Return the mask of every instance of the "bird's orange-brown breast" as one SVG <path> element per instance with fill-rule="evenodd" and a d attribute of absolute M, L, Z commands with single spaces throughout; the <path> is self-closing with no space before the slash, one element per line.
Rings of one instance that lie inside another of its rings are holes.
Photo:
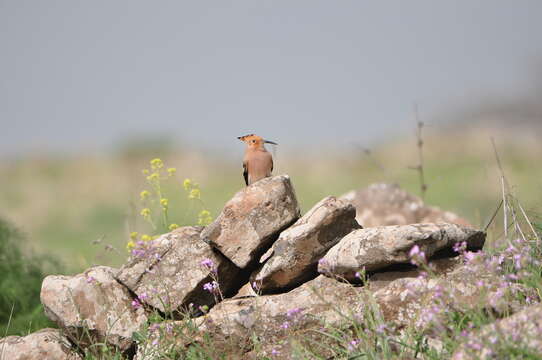
<path fill-rule="evenodd" d="M 255 149 L 248 147 L 245 152 L 244 162 L 248 176 L 248 185 L 249 185 L 257 181 L 270 176 L 273 168 L 273 164 L 272 155 L 264 149 Z"/>

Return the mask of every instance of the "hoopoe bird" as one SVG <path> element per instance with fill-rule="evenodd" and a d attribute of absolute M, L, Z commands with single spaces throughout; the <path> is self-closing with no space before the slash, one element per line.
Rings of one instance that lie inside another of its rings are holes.
<path fill-rule="evenodd" d="M 243 162 L 243 174 L 245 182 L 247 186 L 259 180 L 270 176 L 273 169 L 273 161 L 272 156 L 265 148 L 264 144 L 267 143 L 277 145 L 277 143 L 267 140 L 265 140 L 261 137 L 254 134 L 247 135 L 238 137 L 239 140 L 245 142 L 246 146 Z"/>

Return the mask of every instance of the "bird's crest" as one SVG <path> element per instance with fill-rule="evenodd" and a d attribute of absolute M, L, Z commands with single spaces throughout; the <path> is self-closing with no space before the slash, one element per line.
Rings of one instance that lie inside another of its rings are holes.
<path fill-rule="evenodd" d="M 278 145 L 278 144 L 272 141 L 267 140 L 257 135 L 253 134 L 249 134 L 242 136 L 238 137 L 238 139 L 248 144 L 255 144 L 262 145 L 265 143 L 273 144 L 274 145 Z"/>
<path fill-rule="evenodd" d="M 254 134 L 249 134 L 247 135 L 246 135 L 238 137 L 239 140 L 243 141 L 247 141 L 253 139 L 260 139 L 262 138 Z"/>

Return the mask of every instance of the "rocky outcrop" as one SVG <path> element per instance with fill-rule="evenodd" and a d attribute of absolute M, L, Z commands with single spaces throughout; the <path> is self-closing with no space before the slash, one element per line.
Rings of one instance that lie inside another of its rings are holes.
<path fill-rule="evenodd" d="M 190 303 L 195 308 L 205 305 L 213 305 L 217 299 L 216 293 L 204 289 L 204 285 L 216 281 L 223 295 L 228 295 L 237 290 L 241 285 L 239 278 L 239 269 L 230 261 L 199 238 L 203 227 L 181 227 L 148 243 L 142 244 L 140 248 L 135 250 L 129 260 L 119 271 L 116 278 L 138 296 L 138 301 L 149 305 L 166 313 L 170 313 L 187 309 Z"/>
<path fill-rule="evenodd" d="M 361 228 L 355 219 L 355 210 L 353 206 L 334 197 L 327 197 L 318 203 L 293 225 L 281 233 L 278 239 L 267 253 L 262 257 L 261 262 L 266 262 L 250 277 L 260 293 L 266 293 L 295 287 L 317 276 L 317 268 L 318 260 L 334 245 L 343 237 L 352 231 Z"/>
<path fill-rule="evenodd" d="M 542 304 L 537 304 L 526 308 L 519 312 L 511 316 L 485 326 L 479 331 L 470 333 L 466 337 L 467 341 L 456 350 L 452 357 L 453 360 L 469 360 L 506 358 L 512 354 L 511 349 L 517 349 L 521 350 L 516 354 L 523 354 L 517 358 L 530 358 L 529 355 L 536 359 L 542 352 Z"/>
<path fill-rule="evenodd" d="M 132 344 L 132 334 L 140 328 L 147 320 L 143 309 L 132 304 L 133 300 L 128 290 L 122 285 L 116 281 L 114 277 L 116 270 L 105 266 L 97 266 L 75 276 L 48 276 L 43 280 L 41 292 L 41 299 L 46 315 L 60 326 L 72 340 L 83 347 L 95 342 L 106 342 L 123 350 L 128 349 Z"/>
<path fill-rule="evenodd" d="M 0 360 L 77 360 L 82 359 L 71 347 L 69 342 L 58 329 L 51 329 L 47 328 L 36 332 L 23 337 L 17 336 L 10 336 L 0 340 Z"/>
<path fill-rule="evenodd" d="M 357 212 L 356 219 L 364 228 L 371 227 L 393 225 L 404 225 L 418 223 L 454 223 L 465 226 L 470 226 L 469 222 L 455 214 L 447 211 L 443 211 L 437 207 L 429 206 L 425 204 L 421 199 L 405 191 L 395 184 L 377 183 L 371 185 L 365 188 L 345 194 L 340 198 L 351 203 L 355 206 Z"/>
<path fill-rule="evenodd" d="M 267 358 L 290 359 L 302 353 L 310 358 L 314 347 L 318 347 L 317 356 L 322 358 L 355 357 L 370 347 L 372 352 L 363 354 L 377 358 L 381 355 L 424 356 L 427 346 L 439 355 L 450 356 L 440 334 L 450 334 L 450 314 L 467 317 L 474 313 L 491 314 L 498 318 L 520 311 L 524 304 L 539 301 L 539 294 L 522 279 L 538 263 L 525 239 L 512 240 L 499 255 L 467 251 L 483 247 L 486 233 L 453 222 L 446 213 L 433 212 L 418 199 L 393 186 L 376 184 L 360 195 L 357 216 L 369 227 L 362 229 L 355 219 L 356 211 L 351 203 L 332 197 L 324 198 L 301 218 L 295 194 L 287 175 L 260 180 L 237 193 L 213 224 L 207 227 L 183 227 L 149 241 L 138 241 L 128 261 L 119 271 L 105 266 L 94 267 L 76 276 L 48 276 L 42 284 L 41 298 L 46 314 L 62 329 L 0 340 L 0 350 L 16 360 L 21 353 L 37 351 L 41 358 L 56 358 L 42 351 L 60 351 L 58 359 L 77 359 L 85 352 L 94 353 L 97 344 L 107 344 L 115 352 L 138 360 L 191 355 L 209 358 L 221 357 L 251 359 Z M 538 352 L 542 349 L 539 340 L 524 334 L 541 332 L 540 307 L 535 307 L 472 333 L 470 339 L 455 353 L 456 359 L 487 357 L 493 333 L 519 333 L 521 338 L 505 338 L 505 343 L 523 341 L 520 345 Z M 406 350 L 399 346 L 411 329 L 424 337 L 424 349 Z M 81 353 L 69 352 L 70 345 Z M 375 226 L 384 223 L 402 225 Z"/>
<path fill-rule="evenodd" d="M 300 216 L 300 211 L 290 179 L 287 175 L 283 175 L 263 179 L 241 190 L 227 203 L 218 218 L 201 233 L 201 238 L 217 249 L 240 268 L 245 268 L 249 265 L 255 263 L 277 238 L 279 233 L 297 220 Z"/>
<path fill-rule="evenodd" d="M 465 242 L 470 249 L 478 249 L 483 246 L 485 238 L 484 232 L 453 224 L 442 223 L 440 224 L 419 224 L 376 227 L 356 230 L 347 235 L 324 256 L 319 264 L 318 271 L 325 274 L 342 277 L 350 280 L 354 278 L 355 273 L 364 269 L 368 271 L 375 271 L 396 264 L 409 263 L 411 259 L 411 250 L 417 245 L 420 252 L 428 259 L 439 250 L 450 249 L 457 243 Z"/>

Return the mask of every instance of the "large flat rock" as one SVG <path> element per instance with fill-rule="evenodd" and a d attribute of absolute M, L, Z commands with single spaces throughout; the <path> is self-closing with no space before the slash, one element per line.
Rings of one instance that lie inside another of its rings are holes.
<path fill-rule="evenodd" d="M 238 192 L 225 206 L 218 218 L 201 232 L 201 238 L 217 249 L 240 268 L 244 268 L 251 264 L 255 263 L 277 238 L 280 232 L 295 222 L 300 216 L 300 211 L 290 179 L 287 175 L 281 175 L 260 180 Z"/>
<path fill-rule="evenodd" d="M 203 288 L 204 284 L 217 280 L 223 295 L 228 295 L 238 290 L 241 285 L 238 274 L 240 270 L 229 260 L 199 238 L 203 227 L 182 227 L 145 244 L 145 248 L 131 256 L 130 260 L 117 273 L 116 278 L 138 296 L 140 301 L 158 309 L 163 312 L 174 312 L 187 309 L 190 303 L 196 308 L 203 305 L 213 305 L 217 299 L 216 295 Z M 205 260 L 211 264 L 216 273 L 212 274 L 209 267 L 201 265 Z"/>
<path fill-rule="evenodd" d="M 45 313 L 49 318 L 60 326 L 71 339 L 84 347 L 97 342 L 106 342 L 123 350 L 128 349 L 132 344 L 132 334 L 136 331 L 146 322 L 147 318 L 142 308 L 134 308 L 132 304 L 133 298 L 127 289 L 115 280 L 114 276 L 117 270 L 106 266 L 96 266 L 80 274 L 73 276 L 63 276 L 55 275 L 47 276 L 42 283 L 41 298 Z"/>
<path fill-rule="evenodd" d="M 279 338 L 290 328 L 301 329 L 318 328 L 324 323 L 331 325 L 344 321 L 344 315 L 341 311 L 351 313 L 360 312 L 363 306 L 358 297 L 360 289 L 324 276 L 320 276 L 287 293 L 236 299 L 227 299 L 216 306 L 200 320 L 200 331 L 226 339 L 230 337 L 243 337 L 253 334 L 266 337 L 266 342 L 272 343 L 273 338 Z"/>
<path fill-rule="evenodd" d="M 424 224 L 399 225 L 374 227 L 356 230 L 347 235 L 336 245 L 330 249 L 320 262 L 318 270 L 322 273 L 352 279 L 355 273 L 364 268 L 367 271 L 376 271 L 395 264 L 410 263 L 410 251 L 416 244 L 428 259 L 439 250 L 450 249 L 457 243 L 466 242 L 470 249 L 479 249 L 484 245 L 485 233 L 471 228 L 449 223 L 435 224 L 429 223 Z"/>
<path fill-rule="evenodd" d="M 282 232 L 272 247 L 263 257 L 264 263 L 252 276 L 252 281 L 261 293 L 291 289 L 317 276 L 317 268 L 318 260 L 334 245 L 342 238 L 353 230 L 361 228 L 355 219 L 355 208 L 350 204 L 332 197 L 327 197 L 318 203 L 293 225 Z"/>

